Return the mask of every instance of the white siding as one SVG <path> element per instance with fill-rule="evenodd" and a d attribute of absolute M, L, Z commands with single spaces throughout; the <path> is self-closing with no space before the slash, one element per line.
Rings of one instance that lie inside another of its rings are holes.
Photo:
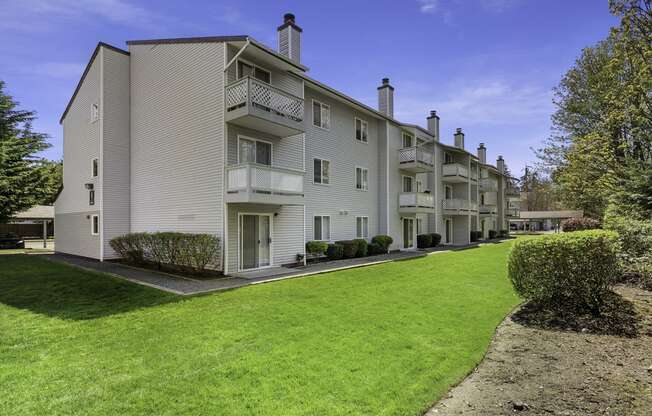
<path fill-rule="evenodd" d="M 222 237 L 223 217 L 224 120 L 223 113 L 224 69 L 224 45 L 220 43 L 191 43 L 185 44 L 131 45 L 131 230 L 135 232 L 164 230 L 214 234 Z"/>
<path fill-rule="evenodd" d="M 305 170 L 303 157 L 304 147 L 304 138 L 303 134 L 281 138 L 265 133 L 230 124 L 227 127 L 228 144 L 227 151 L 227 165 L 234 165 L 238 163 L 238 135 L 255 139 L 267 141 L 272 143 L 272 166 L 298 170 Z"/>

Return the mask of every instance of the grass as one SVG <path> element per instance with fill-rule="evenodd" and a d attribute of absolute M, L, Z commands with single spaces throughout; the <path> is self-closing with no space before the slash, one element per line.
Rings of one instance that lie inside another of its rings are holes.
<path fill-rule="evenodd" d="M 519 301 L 506 276 L 506 257 L 511 241 L 463 251 L 440 253 L 422 258 L 249 287 L 202 296 L 184 298 L 49 261 L 39 256 L 0 256 L 0 415 L 158 415 L 201 414 L 222 415 L 245 414 L 284 415 L 419 415 L 480 362 L 497 325 Z"/>

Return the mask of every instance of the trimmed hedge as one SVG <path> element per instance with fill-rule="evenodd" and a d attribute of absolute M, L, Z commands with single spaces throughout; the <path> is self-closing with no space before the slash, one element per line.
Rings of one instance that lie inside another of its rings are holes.
<path fill-rule="evenodd" d="M 489 239 L 493 239 L 497 238 L 498 234 L 499 233 L 495 230 L 489 230 L 488 235 Z"/>
<path fill-rule="evenodd" d="M 417 247 L 421 249 L 427 248 L 431 247 L 432 243 L 432 235 L 430 234 L 420 234 L 418 235 L 417 236 Z"/>
<path fill-rule="evenodd" d="M 198 272 L 204 271 L 208 265 L 217 264 L 219 260 L 220 246 L 220 239 L 214 235 L 171 232 L 158 232 L 154 233 L 131 233 L 113 238 L 109 243 L 113 250 L 121 257 L 129 262 L 138 263 L 150 262 L 159 265 L 167 265 Z"/>
<path fill-rule="evenodd" d="M 562 231 L 567 232 L 571 232 L 585 230 L 597 229 L 601 227 L 600 222 L 594 219 L 590 218 L 569 218 L 562 221 L 561 226 Z"/>
<path fill-rule="evenodd" d="M 606 295 L 619 277 L 618 254 L 619 247 L 617 234 L 609 231 L 593 230 L 563 234 L 547 235 L 540 238 L 516 241 L 510 253 L 508 267 L 509 277 L 517 293 L 525 299 L 536 301 L 547 306 L 577 310 L 589 310 L 595 314 L 599 313 Z"/>
<path fill-rule="evenodd" d="M 480 231 L 471 231 L 470 234 L 470 241 L 473 242 L 474 242 L 478 241 L 481 237 L 482 236 L 482 232 Z"/>
<path fill-rule="evenodd" d="M 368 244 L 366 240 L 364 239 L 355 239 L 353 240 L 357 245 L 356 257 L 364 257 L 368 255 Z"/>
<path fill-rule="evenodd" d="M 373 242 L 368 245 L 368 253 L 369 255 L 373 255 L 386 254 L 387 250 L 382 246 L 377 243 Z"/>
<path fill-rule="evenodd" d="M 387 253 L 389 249 L 389 248 L 393 242 L 393 238 L 391 236 L 385 235 L 377 235 L 372 238 L 371 242 L 372 244 L 376 244 L 383 248 L 383 252 L 377 254 Z"/>
<path fill-rule="evenodd" d="M 621 249 L 619 255 L 620 264 L 625 274 L 626 279 L 633 278 L 639 282 L 645 288 L 652 290 L 652 220 L 645 220 L 637 219 L 625 215 L 610 207 L 605 214 L 604 223 L 604 228 L 618 233 Z"/>
<path fill-rule="evenodd" d="M 505 238 L 509 237 L 509 230 L 503 229 L 499 231 L 498 236 L 501 238 Z"/>
<path fill-rule="evenodd" d="M 431 233 L 432 240 L 431 243 L 431 247 L 435 247 L 439 245 L 441 241 L 442 238 L 440 234 L 436 233 Z"/>
<path fill-rule="evenodd" d="M 328 244 L 328 247 L 326 251 L 326 255 L 329 260 L 338 260 L 343 258 L 344 254 L 344 246 L 340 244 L 334 243 L 336 244 Z"/>
<path fill-rule="evenodd" d="M 328 243 L 323 241 L 319 241 L 315 240 L 316 241 L 308 241 L 306 244 L 306 252 L 315 255 L 320 255 L 326 252 L 326 251 L 328 247 Z"/>
<path fill-rule="evenodd" d="M 344 258 L 355 258 L 358 252 L 358 244 L 356 241 L 352 240 L 340 240 L 342 241 L 338 241 L 334 242 L 343 246 L 343 254 Z"/>

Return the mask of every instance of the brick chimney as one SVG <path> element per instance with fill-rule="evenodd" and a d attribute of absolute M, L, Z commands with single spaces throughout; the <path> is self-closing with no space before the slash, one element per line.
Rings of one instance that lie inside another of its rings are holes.
<path fill-rule="evenodd" d="M 283 19 L 284 21 L 282 25 L 278 27 L 278 49 L 280 54 L 299 64 L 300 62 L 301 46 L 301 36 L 302 30 L 295 22 L 295 16 L 290 13 L 286 13 Z"/>
<path fill-rule="evenodd" d="M 380 112 L 392 118 L 394 117 L 394 96 L 394 89 L 389 83 L 389 78 L 382 78 L 382 85 L 378 89 L 378 108 Z"/>
<path fill-rule="evenodd" d="M 480 163 L 482 164 L 486 164 L 486 153 L 487 151 L 484 143 L 480 143 L 478 148 L 477 149 L 477 155 Z"/>
<path fill-rule="evenodd" d="M 464 149 L 464 133 L 462 132 L 462 128 L 457 128 L 455 133 L 454 136 L 454 146 L 461 149 Z"/>
<path fill-rule="evenodd" d="M 432 110 L 427 118 L 427 130 L 434 136 L 436 141 L 439 141 L 439 137 L 440 131 L 439 129 L 440 119 L 435 110 Z"/>

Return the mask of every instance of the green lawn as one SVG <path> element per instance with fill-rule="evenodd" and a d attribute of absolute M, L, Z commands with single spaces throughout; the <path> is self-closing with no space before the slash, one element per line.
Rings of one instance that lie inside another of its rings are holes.
<path fill-rule="evenodd" d="M 249 287 L 202 296 L 183 298 L 48 261 L 40 256 L 0 256 L 0 415 L 272 415 L 419 415 L 443 395 L 451 385 L 463 378 L 481 359 L 497 325 L 519 301 L 505 275 L 509 242 L 456 252 L 441 253 L 422 258 Z"/>

